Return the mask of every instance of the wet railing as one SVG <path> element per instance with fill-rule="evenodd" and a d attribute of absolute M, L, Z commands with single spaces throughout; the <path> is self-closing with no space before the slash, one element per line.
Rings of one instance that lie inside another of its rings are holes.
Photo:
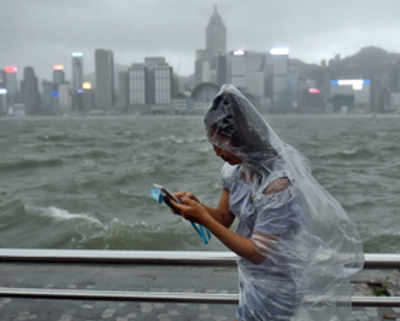
<path fill-rule="evenodd" d="M 207 266 L 212 267 L 236 265 L 236 256 L 233 252 L 187 251 L 139 251 L 85 250 L 57 250 L 13 249 L 0 249 L 0 263 L 43 263 L 66 264 L 115 264 L 148 265 L 166 266 L 171 265 L 180 266 Z M 0 296 L 7 297 L 23 298 L 85 300 L 126 301 L 156 302 L 227 304 L 238 304 L 238 294 L 218 293 L 159 292 L 145 291 L 109 291 L 78 289 L 55 289 L 0 287 Z M 365 269 L 400 269 L 400 255 L 394 254 L 365 254 Z M 352 296 L 352 305 L 356 307 L 400 307 L 400 297 Z"/>

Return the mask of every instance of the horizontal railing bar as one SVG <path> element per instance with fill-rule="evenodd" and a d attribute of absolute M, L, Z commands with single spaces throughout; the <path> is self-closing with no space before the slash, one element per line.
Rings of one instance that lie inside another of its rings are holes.
<path fill-rule="evenodd" d="M 215 266 L 235 266 L 237 257 L 234 253 L 226 251 L 149 251 L 105 250 L 82 250 L 38 249 L 0 249 L 0 262 L 59 263 L 113 263 L 136 264 L 161 265 L 192 265 Z M 364 268 L 369 269 L 391 269 L 400 268 L 400 254 L 365 254 L 365 261 Z"/>
<path fill-rule="evenodd" d="M 148 292 L 126 291 L 111 291 L 64 289 L 46 289 L 24 288 L 10 288 L 0 287 L 0 297 L 6 297 L 32 299 L 48 299 L 91 300 L 114 301 L 129 301 L 152 302 L 187 303 L 227 304 L 238 304 L 239 296 L 233 293 L 196 293 L 174 292 Z M 353 307 L 400 307 L 400 297 L 379 297 L 353 296 L 351 302 Z M 312 299 L 305 302 L 313 303 Z"/>
<path fill-rule="evenodd" d="M 234 253 L 225 251 L 139 251 L 105 250 L 67 250 L 35 249 L 0 249 L 0 262 L 19 262 L 42 263 L 114 263 L 135 264 L 158 265 L 189 265 L 222 266 L 236 266 L 236 256 Z"/>
<path fill-rule="evenodd" d="M 59 299 L 82 300 L 124 301 L 157 302 L 184 303 L 202 303 L 225 304 L 238 304 L 238 294 L 214 293 L 195 293 L 173 292 L 148 292 L 126 291 L 106 291 L 88 290 L 66 289 L 46 289 L 24 288 L 10 288 L 0 287 L 0 296 L 17 298 L 40 299 Z"/>

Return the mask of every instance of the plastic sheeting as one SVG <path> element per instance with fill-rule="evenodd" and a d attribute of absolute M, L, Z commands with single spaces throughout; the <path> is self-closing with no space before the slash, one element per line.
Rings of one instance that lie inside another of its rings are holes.
<path fill-rule="evenodd" d="M 222 184 L 230 193 L 230 211 L 239 218 L 237 233 L 252 239 L 258 251 L 266 259 L 260 264 L 255 264 L 243 258 L 238 259 L 240 299 L 237 315 L 239 321 L 260 320 L 348 320 L 351 316 L 351 276 L 363 268 L 363 257 L 362 244 L 357 230 L 341 206 L 313 177 L 307 161 L 296 149 L 281 140 L 257 110 L 238 89 L 231 85 L 224 85 L 213 101 L 204 119 L 209 142 L 232 153 L 243 162 L 232 166 L 226 163 L 222 170 Z M 267 189 L 279 178 L 287 179 L 290 183 L 277 192 L 267 193 Z"/>

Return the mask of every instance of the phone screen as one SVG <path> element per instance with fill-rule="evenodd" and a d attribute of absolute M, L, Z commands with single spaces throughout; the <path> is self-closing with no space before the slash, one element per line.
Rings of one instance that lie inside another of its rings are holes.
<path fill-rule="evenodd" d="M 165 204 L 171 208 L 176 214 L 180 214 L 178 209 L 175 208 L 170 201 L 170 199 L 178 203 L 183 203 L 165 188 L 165 187 L 158 184 L 154 184 L 154 187 L 160 190 L 164 198 L 164 200 Z"/>

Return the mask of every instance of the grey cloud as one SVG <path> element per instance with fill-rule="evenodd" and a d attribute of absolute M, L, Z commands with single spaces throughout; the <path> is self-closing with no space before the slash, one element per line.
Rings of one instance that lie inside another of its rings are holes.
<path fill-rule="evenodd" d="M 279 44 L 291 46 L 293 56 L 314 61 L 332 57 L 336 53 L 349 54 L 360 47 L 368 45 L 379 45 L 391 50 L 400 49 L 400 40 L 393 36 L 393 30 L 399 30 L 400 24 L 396 15 L 400 8 L 400 2 L 392 0 L 381 1 L 369 0 L 337 1 L 319 0 L 293 1 L 287 0 L 273 1 L 257 0 L 253 1 L 225 0 L 184 1 L 180 0 L 71 0 L 67 1 L 41 0 L 2 0 L 5 10 L 0 11 L 0 49 L 2 53 L 0 57 L 0 66 L 14 61 L 22 65 L 32 64 L 41 73 L 51 70 L 49 66 L 54 62 L 70 63 L 70 51 L 81 50 L 87 54 L 87 69 L 91 69 L 94 49 L 100 47 L 113 49 L 116 59 L 125 64 L 142 59 L 141 55 L 156 55 L 168 53 L 173 61 L 182 61 L 180 68 L 183 73 L 192 73 L 194 50 L 205 46 L 205 27 L 216 2 L 226 24 L 228 32 L 228 49 L 243 47 L 256 50 L 266 50 L 270 47 Z"/>

